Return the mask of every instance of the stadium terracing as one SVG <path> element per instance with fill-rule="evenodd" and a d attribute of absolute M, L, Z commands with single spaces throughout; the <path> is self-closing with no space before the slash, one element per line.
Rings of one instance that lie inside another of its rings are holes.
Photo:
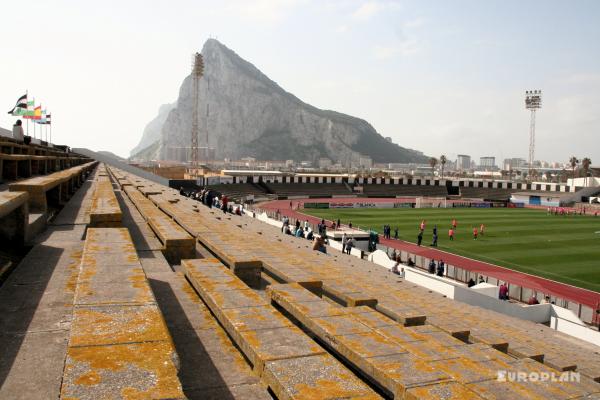
<path fill-rule="evenodd" d="M 49 399 L 149 398 L 154 399 L 380 399 L 589 399 L 600 398 L 600 348 L 547 327 L 456 301 L 406 281 L 365 260 L 313 251 L 308 241 L 283 235 L 279 229 L 252 218 L 224 213 L 181 195 L 178 191 L 124 170 L 69 151 L 3 141 L 3 167 L 16 170 L 0 188 L 0 210 L 3 258 L 8 266 L 0 291 L 0 398 Z"/>

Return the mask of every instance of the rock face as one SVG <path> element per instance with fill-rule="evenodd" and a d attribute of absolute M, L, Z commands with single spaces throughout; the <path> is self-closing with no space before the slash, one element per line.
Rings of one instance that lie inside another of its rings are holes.
<path fill-rule="evenodd" d="M 261 160 L 306 160 L 315 161 L 322 157 L 347 165 L 351 163 L 358 164 L 360 156 L 370 156 L 374 162 L 426 162 L 427 158 L 422 153 L 401 147 L 386 140 L 367 122 L 358 118 L 332 111 L 318 109 L 303 102 L 283 89 L 248 62 L 216 40 L 209 38 L 202 50 L 205 65 L 204 74 L 199 83 L 199 108 L 200 122 L 199 146 L 207 146 L 215 149 L 217 159 L 251 157 Z M 145 128 L 143 140 L 135 149 L 145 159 L 166 159 L 173 158 L 170 148 L 189 147 L 193 104 L 191 75 L 182 84 L 176 106 L 169 111 L 160 131 L 160 138 L 156 138 L 156 126 L 160 124 L 161 114 Z"/>
<path fill-rule="evenodd" d="M 130 154 L 132 157 L 161 139 L 161 131 L 165 121 L 169 114 L 169 112 L 175 108 L 176 102 L 171 104 L 163 104 L 159 109 L 158 116 L 147 124 L 144 130 L 139 144 L 131 150 Z"/>

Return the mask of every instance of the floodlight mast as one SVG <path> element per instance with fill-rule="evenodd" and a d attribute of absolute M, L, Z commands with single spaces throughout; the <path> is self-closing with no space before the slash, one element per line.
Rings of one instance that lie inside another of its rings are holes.
<path fill-rule="evenodd" d="M 191 150 L 191 165 L 190 174 L 193 178 L 197 178 L 199 163 L 198 147 L 199 125 L 199 114 L 198 110 L 199 104 L 199 79 L 203 76 L 204 66 L 202 54 L 196 52 L 193 56 L 192 72 L 193 94 L 193 109 L 192 118 L 191 141 L 190 152 Z"/>
<path fill-rule="evenodd" d="M 535 128 L 536 110 L 541 109 L 542 99 L 542 90 L 526 90 L 525 104 L 526 108 L 531 111 L 530 124 L 530 133 L 529 156 L 529 164 L 528 175 L 530 178 L 533 171 L 533 166 L 535 154 Z"/>

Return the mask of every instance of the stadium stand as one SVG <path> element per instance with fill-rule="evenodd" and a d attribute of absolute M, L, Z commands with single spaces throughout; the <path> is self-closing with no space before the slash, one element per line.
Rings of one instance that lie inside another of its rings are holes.
<path fill-rule="evenodd" d="M 330 197 L 336 195 L 350 195 L 352 194 L 344 184 L 328 183 L 267 183 L 266 186 L 271 192 L 283 197 L 294 196 L 319 197 Z"/>
<path fill-rule="evenodd" d="M 600 393 L 600 359 L 597 348 L 543 326 L 455 301 L 396 277 L 388 271 L 354 257 L 312 251 L 309 241 L 282 234 L 278 229 L 251 218 L 237 216 L 206 207 L 174 190 L 117 168 L 100 166 L 48 225 L 48 231 L 36 237 L 36 244 L 0 289 L 0 364 L 0 398 L 107 398 L 338 399 L 343 398 L 470 399 L 538 399 L 597 398 Z M 549 375 L 573 370 L 582 374 L 578 382 L 498 380 L 498 371 L 516 371 Z M 120 217 L 120 227 L 94 227 L 93 214 L 108 215 L 103 202 L 96 201 L 114 196 Z M 0 217 L 14 213 L 20 207 L 29 207 L 29 193 L 12 191 L 4 209 L 0 205 Z M 30 372 L 43 367 L 43 375 Z"/>
<path fill-rule="evenodd" d="M 259 186 L 255 184 L 251 183 L 235 183 L 231 184 L 208 185 L 207 188 L 214 190 L 218 192 L 222 195 L 226 195 L 228 197 L 233 200 L 242 201 L 248 196 L 251 195 L 255 196 L 255 198 L 264 198 L 268 197 L 267 193 Z"/>
<path fill-rule="evenodd" d="M 363 194 L 370 197 L 385 197 L 408 196 L 419 196 L 446 197 L 448 194 L 447 190 L 445 186 L 433 186 L 411 185 L 400 185 L 392 184 L 388 185 L 382 184 L 367 184 L 363 186 Z"/>
<path fill-rule="evenodd" d="M 88 163 L 44 176 L 40 176 L 23 180 L 9 184 L 9 191 L 24 191 L 29 193 L 29 210 L 32 212 L 38 212 L 43 213 L 47 212 L 50 206 L 59 206 L 66 201 L 77 186 L 82 183 L 83 175 L 97 164 L 94 162 L 88 162 Z"/>
<path fill-rule="evenodd" d="M 377 300 L 375 309 L 393 318 L 398 308 L 408 308 L 408 314 L 425 315 L 428 329 L 436 328 L 459 339 L 490 346 L 518 359 L 529 358 L 544 362 L 551 368 L 562 371 L 576 368 L 585 376 L 594 380 L 599 380 L 600 360 L 582 357 L 578 346 L 565 343 L 563 337 L 546 327 L 453 301 L 442 297 L 435 296 L 422 288 L 414 286 L 406 287 L 382 283 L 370 283 L 372 277 L 359 271 L 352 271 L 353 281 L 361 281 L 360 289 L 346 281 L 347 268 L 316 253 L 299 250 L 295 239 L 288 238 L 294 245 L 286 245 L 284 241 L 273 247 L 273 236 L 262 234 L 264 227 L 258 227 L 253 231 L 246 227 L 242 230 L 214 212 L 188 199 L 183 198 L 174 204 L 165 199 L 156 198 L 157 205 L 173 218 L 228 266 L 240 262 L 261 263 L 263 271 L 272 276 L 277 282 L 300 282 L 305 285 L 323 284 L 323 292 L 335 298 L 343 294 L 346 300 L 358 302 Z M 544 333 L 544 340 L 538 340 L 540 331 Z M 249 243 L 248 237 L 254 239 Z"/>
<path fill-rule="evenodd" d="M 26 237 L 26 231 L 29 222 L 28 201 L 29 196 L 27 192 L 10 192 L 4 191 L 0 193 L 0 238 L 14 245 L 21 246 L 24 244 Z"/>
<path fill-rule="evenodd" d="M 510 199 L 512 193 L 518 192 L 518 189 L 477 188 L 471 187 L 460 187 L 460 193 L 461 197 L 468 198 L 476 198 L 485 200 L 496 201 L 506 201 Z M 545 191 L 543 194 L 547 194 Z"/>

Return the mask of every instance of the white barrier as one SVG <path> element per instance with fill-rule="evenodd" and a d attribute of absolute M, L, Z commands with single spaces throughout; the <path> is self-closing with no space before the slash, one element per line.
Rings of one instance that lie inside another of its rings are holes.
<path fill-rule="evenodd" d="M 572 311 L 555 305 L 551 305 L 552 313 L 550 320 L 550 327 L 556 330 L 593 344 L 600 346 L 600 332 L 593 330 L 585 325 Z"/>

